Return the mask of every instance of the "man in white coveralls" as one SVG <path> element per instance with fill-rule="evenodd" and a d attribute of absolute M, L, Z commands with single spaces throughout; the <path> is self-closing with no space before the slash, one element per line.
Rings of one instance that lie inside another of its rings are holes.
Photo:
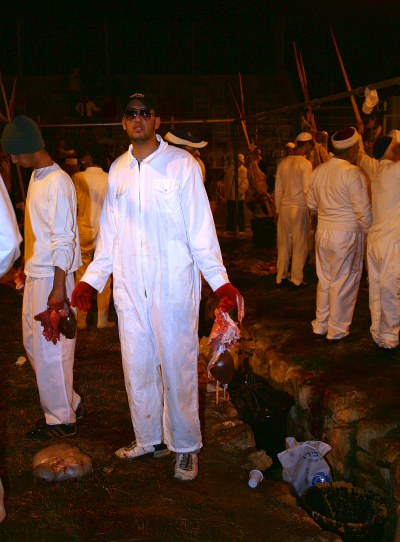
<path fill-rule="evenodd" d="M 33 168 L 28 190 L 25 211 L 25 283 L 22 314 L 22 322 L 24 347 L 35 373 L 42 407 L 45 414 L 45 421 L 40 420 L 36 427 L 26 435 L 29 439 L 42 441 L 56 437 L 70 436 L 76 434 L 76 419 L 83 415 L 83 408 L 73 388 L 73 374 L 75 339 L 67 339 L 63 334 L 56 344 L 47 341 L 43 335 L 41 324 L 33 317 L 49 308 L 55 311 L 62 311 L 66 298 L 71 296 L 74 285 L 74 273 L 81 263 L 80 251 L 76 219 L 76 195 L 71 179 L 51 158 L 47 152 L 39 128 L 33 120 L 22 115 L 16 117 L 4 127 L 1 142 L 4 151 L 10 154 L 12 162 L 26 168 Z"/>
<path fill-rule="evenodd" d="M 94 259 L 74 291 L 73 302 L 81 309 L 88 309 L 93 288 L 102 291 L 112 271 L 114 280 L 114 300 L 118 318 L 125 383 L 136 440 L 129 446 L 116 451 L 117 457 L 136 459 L 159 456 L 176 451 L 175 478 L 192 481 L 198 474 L 198 453 L 202 445 L 198 409 L 198 318 L 201 288 L 200 271 L 220 298 L 223 310 L 236 305 L 238 291 L 229 283 L 223 263 L 210 208 L 197 161 L 184 150 L 169 145 L 156 133 L 161 121 L 154 103 L 147 94 L 135 93 L 124 102 L 122 124 L 131 141 L 130 149 L 114 162 L 109 173 L 109 186 L 100 220 L 100 230 Z"/>
<path fill-rule="evenodd" d="M 318 214 L 318 224 L 316 234 L 316 267 L 319 280 L 317 288 L 317 303 L 316 318 L 312 323 L 314 335 L 318 338 L 326 337 L 326 344 L 336 345 L 349 334 L 349 327 L 352 321 L 363 266 L 364 244 L 364 232 L 368 232 L 372 224 L 372 217 L 366 181 L 360 169 L 356 166 L 359 148 L 359 137 L 355 128 L 349 127 L 334 134 L 331 140 L 334 148 L 334 157 L 319 166 L 313 171 L 307 199 L 308 207 L 313 214 Z"/>

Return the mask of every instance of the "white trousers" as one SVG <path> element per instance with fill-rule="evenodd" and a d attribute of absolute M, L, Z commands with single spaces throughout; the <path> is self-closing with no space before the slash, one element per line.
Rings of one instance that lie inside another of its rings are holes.
<path fill-rule="evenodd" d="M 299 285 L 303 282 L 303 270 L 308 254 L 308 241 L 309 211 L 306 209 L 300 209 L 293 207 L 281 209 L 279 213 L 277 227 L 277 244 L 278 248 L 277 269 L 277 275 L 276 282 L 279 284 L 281 280 L 287 277 L 290 258 L 292 256 L 291 276 L 291 280 L 294 284 Z"/>
<path fill-rule="evenodd" d="M 369 280 L 369 300 L 371 313 L 372 323 L 370 330 L 374 340 L 380 347 L 395 348 L 399 343 L 400 319 L 400 301 L 398 297 L 398 293 L 400 289 L 400 241 L 399 243 L 383 244 L 376 243 L 367 247 L 367 253 Z"/>
<path fill-rule="evenodd" d="M 51 425 L 56 424 L 67 424 L 76 422 L 75 411 L 80 402 L 80 397 L 73 391 L 73 367 L 74 361 L 75 339 L 68 339 L 63 335 L 56 345 L 46 340 L 42 333 L 43 329 L 39 321 L 34 320 L 34 316 L 46 310 L 48 297 L 53 287 L 53 277 L 37 278 L 27 277 L 24 290 L 22 317 L 23 339 L 24 347 L 30 362 L 35 372 L 41 405 L 45 414 L 46 422 Z M 70 300 L 74 285 L 73 273 L 66 276 L 66 285 L 67 295 Z"/>
<path fill-rule="evenodd" d="M 353 316 L 363 266 L 364 244 L 364 234 L 360 232 L 354 232 L 316 229 L 316 269 L 319 280 L 317 288 L 317 301 L 316 318 L 312 323 L 314 333 L 321 334 L 327 333 L 327 339 L 338 339 L 348 335 Z"/>
<path fill-rule="evenodd" d="M 110 276 L 102 292 L 97 294 L 97 302 L 98 316 L 97 325 L 100 327 L 106 327 L 108 323 L 108 317 L 111 294 L 111 290 L 110 286 L 111 282 L 111 276 Z M 87 252 L 81 251 L 82 264 L 75 273 L 75 286 L 80 281 L 90 263 L 92 262 L 94 254 L 94 250 Z M 82 326 L 86 323 L 87 312 L 76 309 L 77 311 L 78 324 Z"/>
<path fill-rule="evenodd" d="M 180 453 L 194 452 L 202 448 L 202 441 L 198 409 L 198 376 L 197 371 L 198 349 L 198 317 L 194 303 L 172 304 L 167 312 L 154 305 L 150 308 L 146 299 L 138 295 L 131 303 L 125 293 L 124 308 L 121 309 L 119 295 L 115 296 L 118 316 L 120 340 L 125 383 L 132 421 L 138 446 L 145 447 L 165 442 L 170 450 Z"/>

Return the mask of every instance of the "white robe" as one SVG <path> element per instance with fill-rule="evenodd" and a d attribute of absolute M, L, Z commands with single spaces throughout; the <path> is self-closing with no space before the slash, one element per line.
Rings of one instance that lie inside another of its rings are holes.
<path fill-rule="evenodd" d="M 368 235 L 367 258 L 368 262 L 369 280 L 370 305 L 372 324 L 370 329 L 373 339 L 380 347 L 395 348 L 399 343 L 400 319 L 400 302 L 398 295 L 400 280 L 400 162 L 393 162 L 389 160 L 378 161 L 363 154 L 360 158 L 360 164 L 367 172 L 371 179 L 371 188 L 373 223 Z"/>
<path fill-rule="evenodd" d="M 308 237 L 309 215 L 306 202 L 312 168 L 311 162 L 303 156 L 291 155 L 282 160 L 278 166 L 275 185 L 275 200 L 276 212 L 279 213 L 277 227 L 277 241 L 278 251 L 276 283 L 287 277 L 290 258 L 292 256 L 291 281 L 298 286 L 303 282 L 303 271 L 308 252 Z"/>
<path fill-rule="evenodd" d="M 372 223 L 371 207 L 365 179 L 359 168 L 344 160 L 334 157 L 315 169 L 311 176 L 311 181 L 307 199 L 307 205 L 313 214 L 318 213 L 318 223 L 316 235 L 316 264 L 318 277 L 316 318 L 312 323 L 314 333 L 327 335 L 327 339 L 340 339 L 348 334 L 354 311 L 363 264 L 363 232 L 367 232 Z"/>
<path fill-rule="evenodd" d="M 114 162 L 109 173 L 109 187 L 100 221 L 100 231 L 94 259 L 82 279 L 101 292 L 112 271 L 114 280 L 114 300 L 118 316 L 122 358 L 127 393 L 137 444 L 143 447 L 158 444 L 164 440 L 172 451 L 183 453 L 197 450 L 202 446 L 198 410 L 198 379 L 197 374 L 198 338 L 197 334 L 201 284 L 200 270 L 214 291 L 229 280 L 223 263 L 210 208 L 197 161 L 185 151 L 167 144 L 157 135 L 160 144 L 153 154 L 143 160 L 139 166 L 130 149 Z"/>
<path fill-rule="evenodd" d="M 0 278 L 8 272 L 14 262 L 20 255 L 20 251 L 19 246 L 22 240 L 11 201 L 1 176 L 0 177 L 0 218 L 1 222 L 0 235 Z"/>
<path fill-rule="evenodd" d="M 88 266 L 93 259 L 99 228 L 99 222 L 104 202 L 108 187 L 108 174 L 103 171 L 100 167 L 89 167 L 83 172 L 78 172 L 71 177 L 75 187 L 77 198 L 77 222 L 78 226 L 82 260 L 82 264 L 75 274 L 75 280 L 76 284 L 81 280 Z M 102 292 L 97 294 L 98 326 L 103 327 L 107 326 L 108 322 L 108 316 L 111 293 L 110 285 L 111 283 L 111 278 L 109 278 Z M 86 323 L 87 312 L 77 310 L 78 325 L 83 327 Z"/>

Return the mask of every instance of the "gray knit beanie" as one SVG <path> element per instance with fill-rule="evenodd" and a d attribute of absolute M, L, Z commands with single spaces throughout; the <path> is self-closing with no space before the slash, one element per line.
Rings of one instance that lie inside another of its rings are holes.
<path fill-rule="evenodd" d="M 21 115 L 16 117 L 11 121 L 7 123 L 2 133 L 1 144 L 4 151 L 9 154 L 29 154 L 37 152 L 41 150 L 46 146 L 42 138 L 41 133 L 36 123 L 31 119 L 23 115 Z"/>

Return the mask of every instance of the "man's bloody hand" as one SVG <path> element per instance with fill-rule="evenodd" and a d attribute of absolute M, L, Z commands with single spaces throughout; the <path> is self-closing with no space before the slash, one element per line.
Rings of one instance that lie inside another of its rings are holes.
<path fill-rule="evenodd" d="M 218 288 L 215 292 L 221 300 L 219 304 L 222 311 L 226 312 L 230 309 L 237 306 L 237 296 L 241 294 L 239 292 L 231 283 L 227 283 L 222 286 Z"/>
<path fill-rule="evenodd" d="M 72 292 L 71 303 L 72 307 L 76 307 L 80 310 L 86 312 L 91 308 L 91 297 L 95 289 L 89 284 L 83 281 L 80 281 Z"/>

